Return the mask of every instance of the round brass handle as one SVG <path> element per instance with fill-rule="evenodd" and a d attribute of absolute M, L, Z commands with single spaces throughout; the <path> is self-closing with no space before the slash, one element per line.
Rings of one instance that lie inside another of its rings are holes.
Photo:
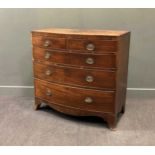
<path fill-rule="evenodd" d="M 87 58 L 86 61 L 87 64 L 94 64 L 94 59 L 92 58 Z"/>
<path fill-rule="evenodd" d="M 93 51 L 95 49 L 95 45 L 91 43 L 90 43 L 86 45 L 86 49 L 89 51 Z"/>
<path fill-rule="evenodd" d="M 89 104 L 93 102 L 93 99 L 90 97 L 86 97 L 84 101 L 86 101 L 84 102 Z"/>
<path fill-rule="evenodd" d="M 48 47 L 51 43 L 49 40 L 45 40 L 44 45 L 44 47 Z"/>
<path fill-rule="evenodd" d="M 50 70 L 46 70 L 45 73 L 48 77 L 49 76 L 52 74 L 52 71 Z"/>
<path fill-rule="evenodd" d="M 46 52 L 44 57 L 45 59 L 49 59 L 51 57 L 51 53 L 47 52 Z"/>
<path fill-rule="evenodd" d="M 86 76 L 86 81 L 90 83 L 94 81 L 94 78 L 91 76 Z"/>
<path fill-rule="evenodd" d="M 52 94 L 50 90 L 48 88 L 46 91 L 46 96 L 51 96 Z"/>

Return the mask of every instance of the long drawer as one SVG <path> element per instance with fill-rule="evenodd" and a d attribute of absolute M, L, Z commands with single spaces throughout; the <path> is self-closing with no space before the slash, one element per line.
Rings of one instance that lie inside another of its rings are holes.
<path fill-rule="evenodd" d="M 67 65 L 74 66 L 80 66 L 94 68 L 110 69 L 114 69 L 117 67 L 116 64 L 116 55 L 114 54 L 93 54 L 87 53 L 83 54 L 79 53 L 75 53 L 67 52 L 57 51 L 46 49 L 35 47 L 33 47 L 33 58 L 36 60 L 47 62 L 49 62 Z"/>
<path fill-rule="evenodd" d="M 53 103 L 77 108 L 81 108 L 84 110 L 107 112 L 114 112 L 114 107 L 115 91 L 103 91 L 87 89 L 84 89 L 76 87 L 70 87 L 68 86 L 51 83 L 36 79 L 35 80 L 35 96 L 43 100 L 45 100 L 49 102 L 49 103 Z"/>
<path fill-rule="evenodd" d="M 116 73 L 115 71 L 105 70 L 97 70 L 87 69 L 83 69 L 72 67 L 67 67 L 55 65 L 45 65 L 38 63 L 34 63 L 34 74 L 35 78 L 43 79 L 48 81 L 51 82 L 57 82 L 63 84 L 67 84 L 75 86 L 87 87 L 101 89 L 115 89 L 115 85 L 116 77 L 115 78 Z"/>

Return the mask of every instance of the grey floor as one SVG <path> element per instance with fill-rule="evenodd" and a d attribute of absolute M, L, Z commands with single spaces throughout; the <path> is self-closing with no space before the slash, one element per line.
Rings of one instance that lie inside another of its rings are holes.
<path fill-rule="evenodd" d="M 87 117 L 85 118 L 73 117 L 61 114 L 45 106 L 39 111 L 34 111 L 32 107 L 34 101 L 32 97 L 15 97 L 1 96 L 0 99 L 0 145 L 81 145 L 87 145 L 85 146 L 94 145 L 151 145 L 155 145 L 155 99 L 147 99 L 127 98 L 126 111 L 119 121 L 117 127 L 117 131 L 110 131 L 107 127 L 101 118 Z"/>

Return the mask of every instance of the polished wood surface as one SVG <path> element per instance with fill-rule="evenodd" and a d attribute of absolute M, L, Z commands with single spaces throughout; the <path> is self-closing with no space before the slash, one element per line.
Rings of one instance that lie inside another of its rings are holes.
<path fill-rule="evenodd" d="M 121 31 L 107 30 L 103 30 L 87 29 L 69 29 L 53 28 L 46 28 L 48 29 L 35 30 L 31 32 L 33 33 L 37 33 L 37 34 L 41 33 L 46 34 L 44 33 L 48 33 L 52 34 L 51 33 L 59 35 L 58 34 L 74 35 L 97 35 L 102 36 L 100 35 L 107 36 L 120 36 L 125 34 L 129 32 L 127 31 Z"/>
<path fill-rule="evenodd" d="M 87 49 L 87 47 L 90 43 L 91 44 L 95 47 L 94 48 L 92 51 L 107 52 L 116 52 L 117 50 L 117 41 L 101 40 L 86 40 L 82 39 L 84 40 L 76 39 L 69 39 L 68 42 L 68 49 L 74 50 L 85 51 L 91 51 Z"/>
<path fill-rule="evenodd" d="M 47 64 L 54 63 L 64 65 L 74 66 L 83 67 L 93 68 L 108 69 L 116 69 L 116 55 L 114 54 L 97 54 L 83 53 L 66 52 L 58 50 L 58 51 L 51 50 L 35 47 L 33 49 L 33 56 L 35 60 L 42 61 L 42 62 Z M 87 63 L 87 59 L 89 59 L 89 58 L 93 59 L 93 63 L 91 64 Z M 48 55 L 49 55 L 49 57 L 45 57 Z"/>
<path fill-rule="evenodd" d="M 113 91 L 101 91 L 89 89 L 84 89 L 77 87 L 72 87 L 64 85 L 54 84 L 56 83 L 50 83 L 43 81 L 39 80 L 35 80 L 35 84 L 36 88 L 35 95 L 36 97 L 41 99 L 46 100 L 52 103 L 74 107 L 83 109 L 84 110 L 92 111 L 109 112 L 109 113 L 114 111 L 114 105 L 113 107 L 115 92 Z M 88 103 L 84 100 L 88 97 L 92 99 L 92 103 Z M 47 92 L 51 93 L 52 94 L 47 94 Z"/>
<path fill-rule="evenodd" d="M 116 93 L 116 97 L 115 100 L 116 98 L 115 105 L 116 103 L 115 112 L 116 113 L 120 111 L 125 112 L 125 106 L 127 86 L 128 69 L 128 61 L 129 53 L 130 37 L 130 33 L 127 33 L 127 34 L 120 37 L 119 46 L 119 51 L 117 55 L 117 64 L 118 68 L 116 77 L 117 77 L 116 89 L 117 89 Z"/>
<path fill-rule="evenodd" d="M 119 113 L 125 113 L 125 103 L 127 82 L 128 62 L 130 32 L 126 31 L 93 30 L 59 29 L 45 29 L 41 30 L 32 31 L 33 59 L 35 94 L 35 101 L 34 108 L 38 109 L 43 101 L 51 107 L 63 113 L 78 116 L 98 116 L 107 121 L 109 128 L 115 128 Z"/>
<path fill-rule="evenodd" d="M 116 73 L 115 71 L 104 70 L 106 71 L 99 70 L 85 69 L 83 69 L 72 67 L 68 67 L 52 65 L 44 65 L 40 63 L 34 63 L 34 74 L 35 78 L 37 78 L 49 81 L 54 82 L 76 86 L 93 88 L 104 89 L 111 89 L 115 90 L 115 86 L 116 80 L 115 81 Z M 92 81 L 86 81 L 89 80 L 89 77 L 92 77 Z"/>
<path fill-rule="evenodd" d="M 46 48 L 59 49 L 66 49 L 66 39 L 62 38 L 54 38 L 48 37 L 38 36 L 34 36 L 32 40 L 32 44 L 35 46 Z"/>

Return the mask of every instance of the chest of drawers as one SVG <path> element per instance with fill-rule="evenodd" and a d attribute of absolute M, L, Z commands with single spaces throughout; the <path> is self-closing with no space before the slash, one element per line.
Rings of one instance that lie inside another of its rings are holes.
<path fill-rule="evenodd" d="M 114 128 L 116 125 L 119 113 L 124 113 L 125 109 L 125 104 L 127 80 L 128 60 L 129 48 L 130 32 L 126 31 L 91 30 L 63 29 L 59 29 L 49 28 L 51 29 L 36 30 L 32 32 L 33 58 L 34 77 L 35 95 L 35 102 L 34 106 L 36 110 L 39 108 L 42 102 L 46 103 L 54 109 L 67 114 L 78 116 L 95 116 L 102 117 L 108 124 L 110 128 Z"/>

